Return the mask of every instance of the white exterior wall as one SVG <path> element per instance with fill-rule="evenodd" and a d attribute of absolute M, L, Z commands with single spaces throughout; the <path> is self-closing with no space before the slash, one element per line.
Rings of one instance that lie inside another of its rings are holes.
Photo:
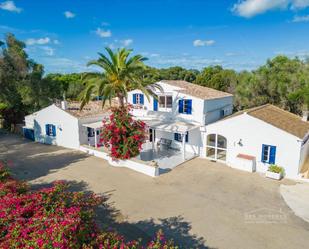
<path fill-rule="evenodd" d="M 80 144 L 79 143 L 79 136 L 78 119 L 72 116 L 63 110 L 54 105 L 51 105 L 33 114 L 25 117 L 26 126 L 31 124 L 31 119 L 33 121 L 33 125 L 35 137 L 35 141 L 42 143 L 48 144 L 52 144 L 61 146 L 69 148 L 78 149 Z M 52 124 L 56 126 L 56 137 L 46 135 L 46 131 L 45 124 Z"/>
<path fill-rule="evenodd" d="M 232 96 L 228 96 L 230 97 L 226 97 L 217 99 L 206 100 L 205 103 L 204 109 L 206 114 L 206 124 L 209 124 L 217 121 L 221 119 L 225 116 L 232 114 L 233 110 L 233 98 Z M 222 114 L 221 110 L 225 110 L 225 114 L 223 117 Z"/>
<path fill-rule="evenodd" d="M 158 111 L 153 111 L 153 106 L 154 98 L 150 95 L 150 102 L 145 95 L 144 98 L 144 111 L 140 110 L 134 110 L 133 115 L 138 116 L 148 116 L 146 115 L 156 116 L 162 119 L 168 118 L 169 119 L 176 119 L 184 121 L 192 122 L 197 122 L 203 124 L 204 122 L 204 100 L 185 94 L 179 93 L 174 90 L 178 90 L 181 88 L 174 87 L 164 83 L 160 82 L 156 83 L 162 86 L 164 92 L 157 91 L 157 94 L 169 94 L 173 96 L 173 105 L 172 109 L 167 109 L 167 110 L 160 108 L 158 103 Z M 183 114 L 179 113 L 178 108 L 178 101 L 183 98 L 188 99 L 192 99 L 192 114 Z M 138 93 L 143 93 L 139 90 L 135 90 L 128 93 L 128 102 L 133 104 L 133 94 Z"/>
<path fill-rule="evenodd" d="M 299 166 L 299 170 L 300 172 L 301 168 L 308 158 L 309 154 L 309 138 L 308 140 L 309 135 L 308 133 L 306 137 L 305 135 L 304 141 L 305 140 L 307 139 L 306 143 L 302 146 L 301 145 L 300 161 Z"/>
<path fill-rule="evenodd" d="M 237 116 L 211 124 L 206 127 L 207 135 L 212 134 L 218 134 L 224 136 L 227 140 L 227 158 L 226 162 L 228 165 L 237 167 L 239 160 L 237 157 L 238 154 L 244 154 L 256 157 L 256 170 L 259 172 L 265 172 L 269 165 L 265 163 L 261 162 L 262 150 L 262 146 L 263 144 L 276 146 L 276 164 L 284 168 L 287 177 L 292 178 L 296 178 L 298 174 L 300 158 L 300 142 L 298 138 L 260 120 L 246 114 Z M 206 156 L 206 137 L 204 141 L 203 155 Z M 238 143 L 241 139 L 243 146 L 240 146 Z"/>
<path fill-rule="evenodd" d="M 78 124 L 79 122 L 79 140 L 81 145 L 84 144 L 88 144 L 88 134 L 87 127 L 86 127 L 82 124 L 91 123 L 102 121 L 105 117 L 105 115 L 100 115 L 98 116 L 85 118 L 79 119 Z M 93 145 L 94 143 L 94 136 L 93 138 L 89 138 L 93 140 Z M 98 136 L 98 142 L 100 138 Z"/>

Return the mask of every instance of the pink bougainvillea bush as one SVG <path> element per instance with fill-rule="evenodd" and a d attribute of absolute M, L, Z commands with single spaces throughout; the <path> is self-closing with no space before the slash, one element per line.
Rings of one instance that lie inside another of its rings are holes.
<path fill-rule="evenodd" d="M 146 138 L 145 123 L 141 121 L 133 119 L 130 113 L 131 106 L 127 106 L 123 108 L 116 107 L 111 109 L 112 113 L 108 119 L 103 121 L 103 126 L 101 134 L 101 143 L 106 147 L 110 149 L 111 153 L 111 157 L 114 159 L 129 159 L 138 155 Z"/>
<path fill-rule="evenodd" d="M 11 176 L 4 163 L 0 161 L 0 248 L 5 248 L 50 249 L 54 248 L 63 249 L 75 248 L 92 249 L 139 249 L 143 248 L 139 242 L 135 241 L 126 242 L 125 238 L 114 232 L 106 231 L 102 231 L 96 226 L 94 209 L 98 205 L 104 202 L 104 198 L 91 194 L 86 194 L 82 192 L 71 192 L 67 191 L 67 184 L 63 182 L 56 182 L 52 187 L 34 191 L 30 191 L 27 185 L 23 182 L 16 180 Z M 160 231 L 154 240 L 148 243 L 147 249 L 171 249 L 176 248 L 171 241 L 166 241 Z"/>

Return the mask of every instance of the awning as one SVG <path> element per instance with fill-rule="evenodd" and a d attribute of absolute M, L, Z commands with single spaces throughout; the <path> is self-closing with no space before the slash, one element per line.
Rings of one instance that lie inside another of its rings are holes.
<path fill-rule="evenodd" d="M 87 123 L 83 124 L 84 127 L 89 127 L 90 128 L 97 129 L 102 128 L 103 124 L 102 125 L 102 121 L 97 121 L 99 122 Z"/>
<path fill-rule="evenodd" d="M 181 133 L 183 134 L 191 130 L 196 129 L 201 127 L 201 125 L 192 123 L 179 121 L 173 120 L 167 120 L 147 119 L 138 119 L 140 120 L 144 122 L 145 122 L 148 127 L 153 129 L 158 130 L 169 132 L 177 133 Z"/>

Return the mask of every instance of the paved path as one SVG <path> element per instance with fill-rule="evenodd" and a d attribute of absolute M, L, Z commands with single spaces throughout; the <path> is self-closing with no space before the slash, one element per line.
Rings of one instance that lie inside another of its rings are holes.
<path fill-rule="evenodd" d="M 300 217 L 306 221 L 309 222 L 309 184 L 307 183 L 299 183 L 295 185 L 281 185 L 280 187 L 280 191 L 284 199 L 288 205 L 293 211 L 296 215 Z"/>
<path fill-rule="evenodd" d="M 195 159 L 176 168 L 170 172 L 157 178 L 151 178 L 124 168 L 114 168 L 110 166 L 103 160 L 70 150 L 52 146 L 30 143 L 17 137 L 0 135 L 0 158 L 4 157 L 13 161 L 12 171 L 16 173 L 17 177 L 31 182 L 34 187 L 42 186 L 54 180 L 64 179 L 72 182 L 74 188 L 78 190 L 89 190 L 109 196 L 109 207 L 98 210 L 100 222 L 115 227 L 130 238 L 142 237 L 147 238 L 155 231 L 162 228 L 168 236 L 173 238 L 185 248 L 256 249 L 280 249 L 284 248 L 293 249 L 309 248 L 309 224 L 296 216 L 285 203 L 279 191 L 280 182 L 264 178 L 257 174 L 252 174 L 232 169 L 220 164 L 201 159 Z M 284 180 L 285 185 L 295 184 Z"/>

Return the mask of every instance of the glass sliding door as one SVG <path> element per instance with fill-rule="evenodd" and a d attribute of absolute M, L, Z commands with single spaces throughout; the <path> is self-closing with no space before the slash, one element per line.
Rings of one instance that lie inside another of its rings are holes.
<path fill-rule="evenodd" d="M 216 134 L 211 134 L 207 136 L 206 154 L 206 158 L 207 157 L 213 160 L 226 161 L 227 143 L 227 139 L 223 136 Z"/>

